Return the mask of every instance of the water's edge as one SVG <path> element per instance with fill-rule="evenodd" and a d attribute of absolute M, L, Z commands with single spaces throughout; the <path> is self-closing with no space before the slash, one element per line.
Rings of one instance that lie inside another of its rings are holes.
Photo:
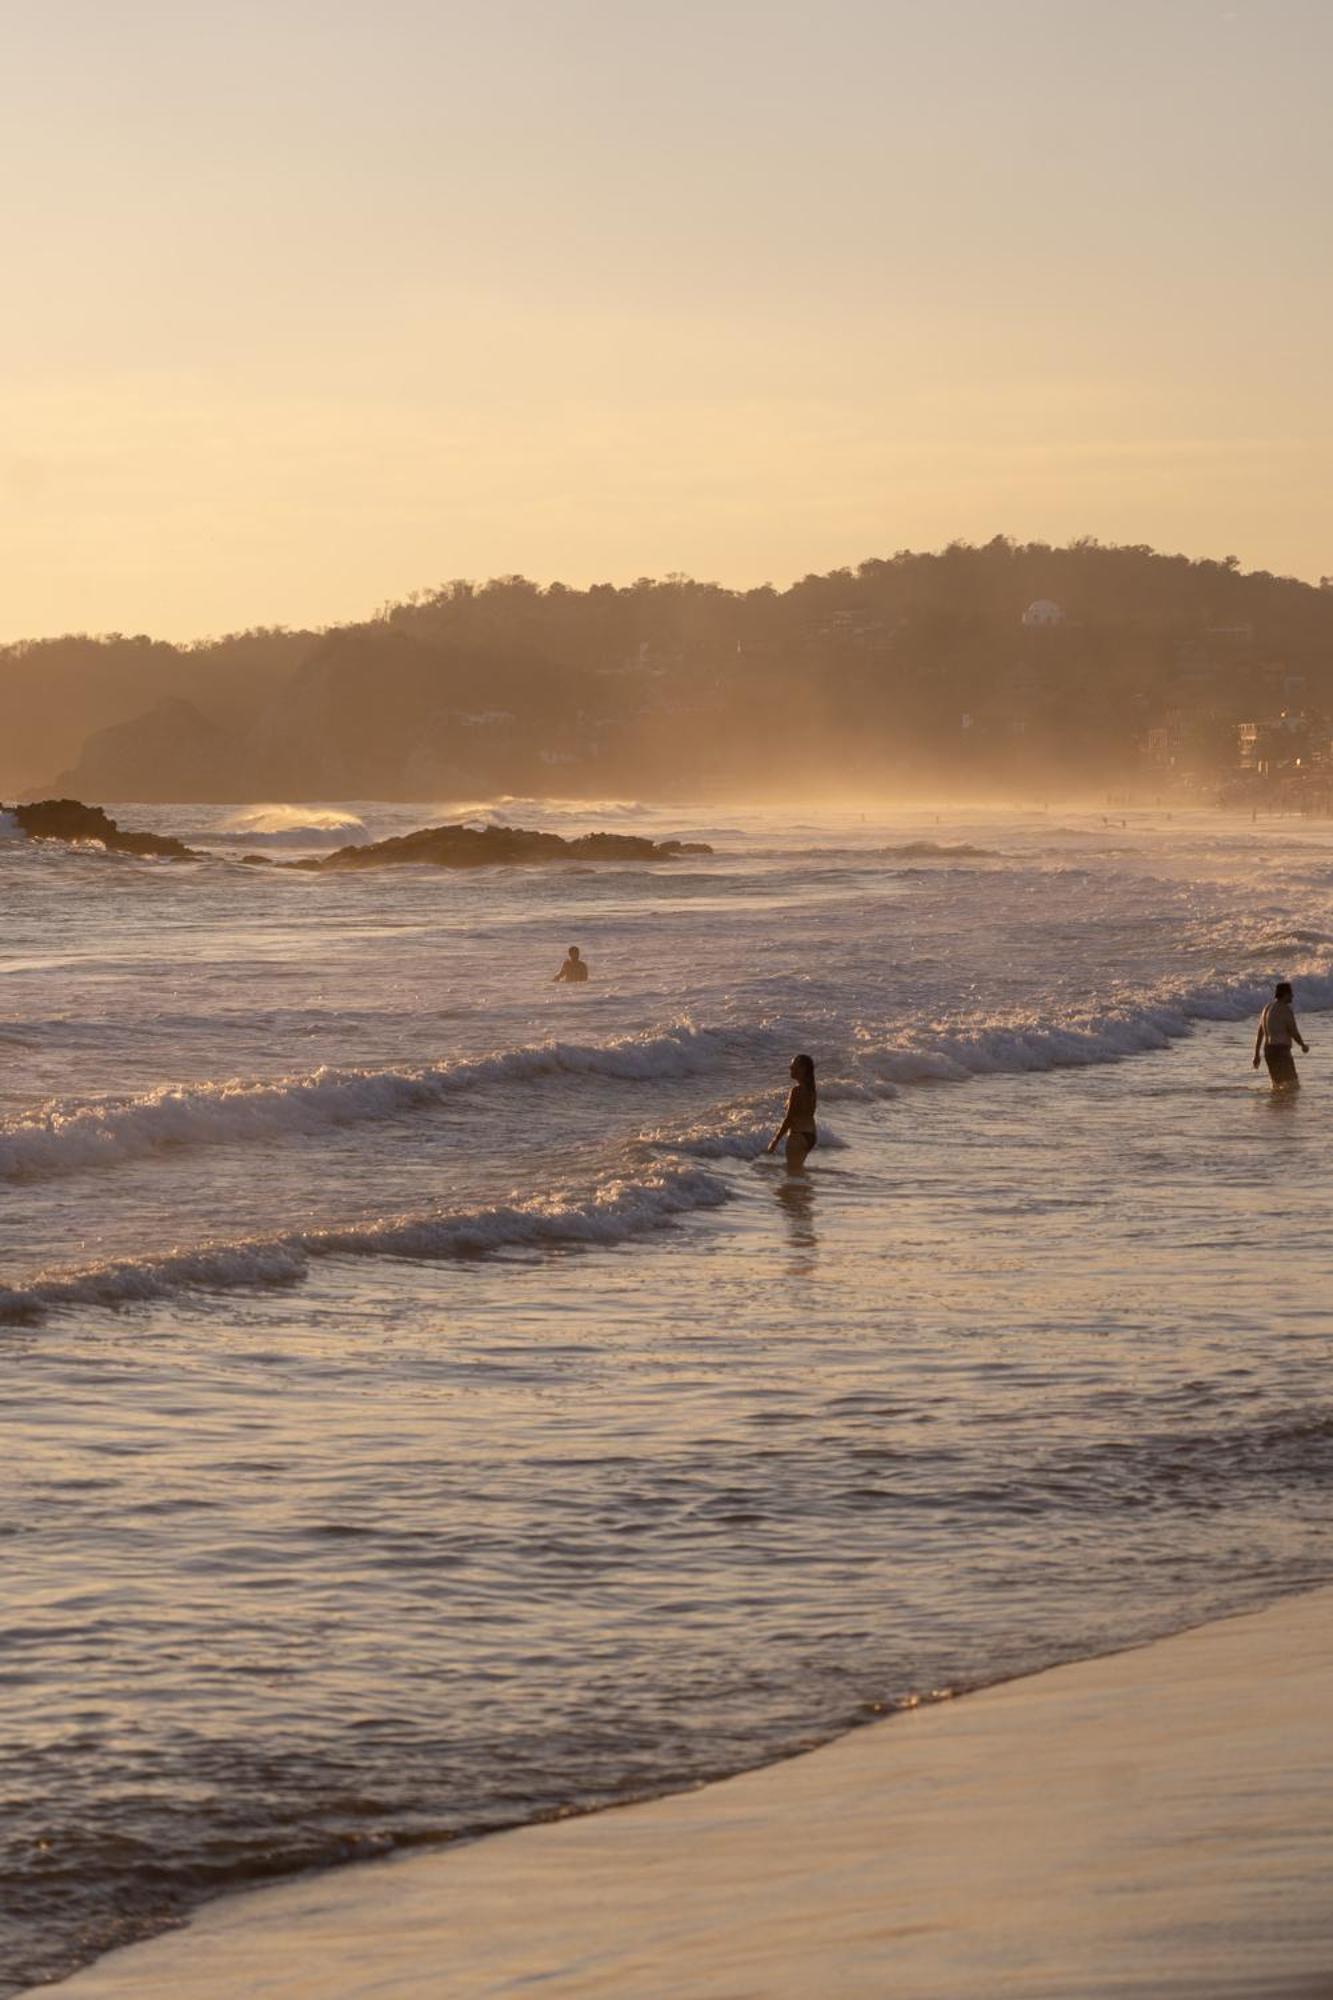
<path fill-rule="evenodd" d="M 1333 1594 L 1332 1575 L 1327 1581 L 1285 1591 L 1206 1617 L 1168 1625 L 1150 1635 L 1085 1652 L 1070 1652 L 1027 1670 L 896 1702 L 847 1726 L 778 1754 L 727 1767 L 684 1784 L 670 1783 L 636 1792 L 633 1796 L 552 1811 L 479 1831 L 402 1841 L 385 1853 L 351 1857 L 339 1864 L 300 1869 L 278 1879 L 203 1896 L 188 1913 L 111 1950 L 95 1954 L 58 1980 L 16 1990 L 10 2000 L 40 2000 L 41 1995 L 61 1992 L 90 1967 L 123 1952 L 141 1951 L 161 1937 L 189 1930 L 203 1911 L 225 1904 L 246 1905 L 352 1869 L 359 1873 L 432 1857 L 442 1862 L 460 1848 L 501 1840 L 526 1829 L 601 1816 L 713 1788 L 758 1771 L 777 1770 L 837 1745 L 865 1729 L 890 1723 L 899 1715 L 967 1700 L 1000 1687 L 1038 1681 L 1065 1668 L 1152 1650 L 1186 1634 L 1236 1622 L 1304 1599 Z"/>

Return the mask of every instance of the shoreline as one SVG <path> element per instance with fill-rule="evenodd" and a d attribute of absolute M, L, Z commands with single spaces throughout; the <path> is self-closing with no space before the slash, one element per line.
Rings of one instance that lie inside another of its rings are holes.
<path fill-rule="evenodd" d="M 820 1992 L 840 2000 L 1039 2000 L 1269 2000 L 1329 2000 L 1333 1986 L 1333 1585 L 1121 1651 L 1054 1667 L 868 1724 L 810 1752 L 681 1793 L 247 1891 L 204 1904 L 183 1927 L 111 1953 L 58 1984 L 28 1990 L 90 2000 L 498 2000 L 537 1985 L 559 2000 L 643 2000 L 672 1993 L 721 2000 L 793 2000 Z"/>

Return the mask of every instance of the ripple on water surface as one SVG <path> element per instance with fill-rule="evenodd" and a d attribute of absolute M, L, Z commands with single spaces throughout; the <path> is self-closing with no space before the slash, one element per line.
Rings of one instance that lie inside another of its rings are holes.
<path fill-rule="evenodd" d="M 86 1303 L 4 1331 L 2 1393 L 16 1444 L 0 1469 L 0 1527 L 12 1560 L 5 1643 L 0 1991 L 49 1975 L 220 1890 L 295 1869 L 672 1787 L 788 1752 L 910 1700 L 1136 1639 L 1324 1576 L 1333 1449 L 1323 1288 L 1333 1211 L 1321 1171 L 1318 1091 L 1280 1111 L 1251 1082 L 1243 1025 L 1184 1030 L 1210 1009 L 1237 1016 L 1276 938 L 1317 958 L 1328 910 L 1264 907 L 1234 920 L 1237 895 L 1175 877 L 1180 843 L 1109 858 L 1080 843 L 1080 884 L 1006 861 L 1015 833 L 942 828 L 998 852 L 967 876 L 920 855 L 921 878 L 799 903 L 808 974 L 765 893 L 723 915 L 629 882 L 586 901 L 604 986 L 579 1013 L 559 989 L 530 1000 L 530 965 L 569 942 L 543 888 L 504 896 L 414 881 L 392 889 L 396 943 L 366 924 L 365 885 L 255 886 L 244 936 L 227 867 L 143 917 L 102 889 L 61 995 L 36 965 L 16 982 L 15 1023 L 39 1048 L 3 1109 L 30 1120 L 47 1088 L 90 1104 L 175 1083 L 205 1105 L 230 1081 L 266 1090 L 329 1063 L 401 1076 L 560 1041 L 585 1050 L 672 1037 L 690 1060 L 591 1059 L 292 1135 L 236 1133 L 7 1184 L 14 1261 L 62 1239 L 85 1265 L 194 1249 L 208 1237 L 355 1230 L 378 1218 L 631 1198 L 648 1174 L 702 1171 L 726 1201 L 671 1210 L 652 1228 L 546 1237 L 443 1262 L 428 1231 L 304 1260 L 294 1288 L 225 1290 L 202 1280 L 120 1313 Z M 787 1052 L 818 1050 L 832 1128 L 805 1188 L 752 1157 L 775 1118 Z"/>

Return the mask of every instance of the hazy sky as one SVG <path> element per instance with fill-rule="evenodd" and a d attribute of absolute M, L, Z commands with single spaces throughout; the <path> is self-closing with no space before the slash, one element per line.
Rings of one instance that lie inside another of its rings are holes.
<path fill-rule="evenodd" d="M 1333 6 L 1318 0 L 405 0 L 0 0 L 0 147 L 5 310 L 0 316 L 0 637 L 107 628 L 183 637 L 263 622 L 327 623 L 448 578 L 515 571 L 578 583 L 676 570 L 747 584 L 949 540 L 1094 534 L 1312 576 L 1333 571 L 1333 119 Z"/>

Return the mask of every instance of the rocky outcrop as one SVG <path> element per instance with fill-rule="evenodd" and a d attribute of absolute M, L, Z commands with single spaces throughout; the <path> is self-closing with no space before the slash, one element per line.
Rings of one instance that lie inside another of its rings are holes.
<path fill-rule="evenodd" d="M 660 842 L 641 836 L 595 831 L 570 840 L 553 833 L 494 825 L 479 827 L 459 824 L 426 828 L 371 844 L 343 847 L 326 856 L 281 863 L 257 853 L 242 857 L 246 864 L 320 872 L 419 864 L 457 868 L 567 861 L 613 862 L 671 860 L 683 855 L 712 853 L 706 844 L 671 840 Z M 101 808 L 68 798 L 43 800 L 6 809 L 23 833 L 32 839 L 101 844 L 108 851 L 144 857 L 175 859 L 198 859 L 198 852 L 175 837 L 123 829 Z"/>
<path fill-rule="evenodd" d="M 144 857 L 179 859 L 195 858 L 195 851 L 174 837 L 122 829 L 103 809 L 66 798 L 34 802 L 7 809 L 24 834 L 33 839 L 50 839 L 73 843 L 99 843 L 109 851 Z"/>
<path fill-rule="evenodd" d="M 258 854 L 243 857 L 248 864 L 287 867 L 313 873 L 408 865 L 427 865 L 452 868 L 578 861 L 606 862 L 671 860 L 683 855 L 712 853 L 708 845 L 671 840 L 658 842 L 642 836 L 596 832 L 570 839 L 548 832 L 492 825 L 480 828 L 458 824 L 426 828 L 366 845 L 346 846 L 326 856 L 283 863 Z"/>

